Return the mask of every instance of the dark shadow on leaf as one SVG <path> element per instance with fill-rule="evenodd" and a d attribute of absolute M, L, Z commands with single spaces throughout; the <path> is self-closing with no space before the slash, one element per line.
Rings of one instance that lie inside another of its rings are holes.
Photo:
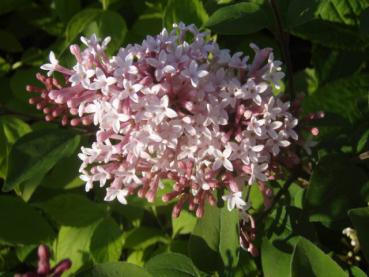
<path fill-rule="evenodd" d="M 192 235 L 189 241 L 189 255 L 196 266 L 201 270 L 207 272 L 218 271 L 222 272 L 224 268 L 222 260 L 219 254 L 212 249 L 208 246 L 205 240 L 198 236 Z"/>

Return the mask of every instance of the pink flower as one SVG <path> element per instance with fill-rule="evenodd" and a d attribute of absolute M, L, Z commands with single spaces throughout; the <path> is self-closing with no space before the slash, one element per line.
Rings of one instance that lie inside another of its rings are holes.
<path fill-rule="evenodd" d="M 81 178 L 86 184 L 86 191 L 92 189 L 95 183 L 106 187 L 105 201 L 117 200 L 126 205 L 128 195 L 136 194 L 152 202 L 160 188 L 162 179 L 172 179 L 173 189 L 163 196 L 163 200 L 179 199 L 173 210 L 173 215 L 177 217 L 186 203 L 200 218 L 204 213 L 205 202 L 216 205 L 215 190 L 231 191 L 223 197 L 229 209 L 236 208 L 246 213 L 248 205 L 242 198 L 241 192 L 244 185 L 264 182 L 283 173 L 281 161 L 293 154 L 294 147 L 285 148 L 299 138 L 295 129 L 298 122 L 290 110 L 290 104 L 273 94 L 273 86 L 277 87 L 284 74 L 281 70 L 281 62 L 275 59 L 271 48 L 260 49 L 252 44 L 255 54 L 251 59 L 240 52 L 234 54 L 228 49 L 221 49 L 215 41 L 211 41 L 208 33 L 199 31 L 194 25 L 187 26 L 180 22 L 171 32 L 165 29 L 156 36 L 148 36 L 141 44 L 129 45 L 119 50 L 116 56 L 110 57 L 104 52 L 110 38 L 101 41 L 94 35 L 89 38 L 80 38 L 86 47 L 82 49 L 75 45 L 69 47 L 76 60 L 72 69 L 62 67 L 51 52 L 50 62 L 42 67 L 50 76 L 54 71 L 63 74 L 65 81 L 62 85 L 54 78 L 37 75 L 46 88 L 30 87 L 26 89 L 39 95 L 29 101 L 45 113 L 45 118 L 49 121 L 59 117 L 64 125 L 96 125 L 96 141 L 89 147 L 82 147 L 79 156 L 83 163 L 80 168 Z M 252 241 L 243 239 L 249 249 L 253 247 Z M 279 155 L 284 151 L 286 155 Z"/>

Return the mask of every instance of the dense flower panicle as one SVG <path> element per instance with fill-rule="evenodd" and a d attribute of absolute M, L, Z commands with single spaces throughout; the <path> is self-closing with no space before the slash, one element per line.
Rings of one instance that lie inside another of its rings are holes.
<path fill-rule="evenodd" d="M 265 182 L 278 176 L 282 159 L 288 157 L 289 145 L 299 139 L 295 129 L 299 121 L 290 113 L 290 104 L 273 94 L 273 86 L 277 88 L 284 74 L 281 70 L 281 62 L 275 60 L 271 48 L 260 49 L 255 45 L 250 45 L 255 52 L 253 60 L 239 52 L 232 55 L 228 49 L 220 49 L 217 43 L 208 39 L 209 33 L 199 32 L 195 25 L 175 24 L 171 32 L 165 29 L 155 37 L 149 36 L 140 44 L 130 45 L 120 49 L 116 56 L 109 58 L 104 52 L 110 38 L 101 41 L 94 36 L 80 39 L 87 47 L 83 50 L 74 44 L 70 48 L 78 63 L 70 70 L 60 65 L 52 52 L 50 62 L 40 67 L 50 73 L 60 72 L 66 81 L 62 85 L 53 78 L 38 76 L 47 88 L 41 89 L 29 87 L 30 91 L 40 92 L 42 96 L 34 98 L 30 101 L 44 110 L 47 121 L 60 116 L 65 125 L 73 117 L 69 124 L 93 124 L 97 126 L 96 140 L 89 149 L 82 147 L 79 157 L 83 161 L 80 170 L 82 180 L 86 181 L 86 191 L 92 189 L 95 183 L 107 187 L 105 201 L 116 199 L 123 204 L 127 203 L 126 197 L 135 194 L 152 202 L 162 185 L 161 180 L 170 179 L 174 181 L 173 190 L 162 197 L 164 201 L 179 199 L 173 210 L 173 216 L 177 216 L 187 202 L 190 210 L 195 210 L 198 217 L 203 216 L 205 203 L 215 204 L 214 191 L 225 188 L 228 192 L 223 198 L 230 210 L 236 208 L 246 212 L 250 204 L 241 198 L 244 185 L 258 183 L 266 198 L 271 196 Z"/>

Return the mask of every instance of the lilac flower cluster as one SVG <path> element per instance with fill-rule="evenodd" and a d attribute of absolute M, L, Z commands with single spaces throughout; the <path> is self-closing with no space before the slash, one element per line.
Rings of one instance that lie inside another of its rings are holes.
<path fill-rule="evenodd" d="M 50 62 L 41 67 L 51 76 L 55 70 L 65 77 L 65 84 L 39 74 L 37 78 L 45 84 L 45 90 L 29 86 L 28 91 L 39 92 L 39 96 L 31 98 L 30 102 L 44 111 L 47 121 L 60 117 L 62 124 L 94 124 L 98 129 L 95 141 L 90 148 L 82 147 L 79 157 L 83 161 L 80 170 L 82 180 L 86 181 L 86 191 L 92 189 L 95 182 L 106 188 L 106 202 L 116 199 L 123 204 L 127 203 L 126 197 L 135 194 L 152 202 L 163 185 L 161 180 L 170 179 L 174 181 L 173 190 L 162 197 L 164 201 L 179 199 L 173 210 L 173 216 L 177 216 L 187 202 L 190 210 L 195 210 L 198 217 L 203 216 L 205 203 L 215 204 L 214 190 L 224 189 L 229 192 L 223 196 L 229 210 L 236 208 L 245 212 L 250 206 L 241 196 L 245 184 L 260 183 L 269 198 L 271 191 L 265 188 L 265 182 L 279 175 L 281 152 L 288 153 L 291 143 L 299 138 L 295 130 L 298 120 L 291 114 L 289 102 L 283 102 L 280 96 L 273 95 L 273 87 L 278 88 L 284 74 L 281 70 L 281 62 L 274 59 L 272 48 L 259 49 L 254 43 L 250 45 L 255 54 L 251 61 L 241 51 L 232 55 L 228 49 L 220 49 L 217 43 L 209 39 L 209 32 L 201 32 L 193 25 L 182 24 L 176 24 L 170 32 L 165 29 L 155 37 L 149 36 L 140 44 L 130 45 L 120 49 L 117 55 L 110 58 L 105 52 L 110 38 L 100 41 L 94 36 L 80 39 L 86 47 L 82 50 L 76 44 L 69 47 L 77 62 L 71 70 L 61 66 L 51 51 Z"/>

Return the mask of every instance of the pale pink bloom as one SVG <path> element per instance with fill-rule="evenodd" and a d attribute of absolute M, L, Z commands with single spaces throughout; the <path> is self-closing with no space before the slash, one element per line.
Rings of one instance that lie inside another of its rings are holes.
<path fill-rule="evenodd" d="M 280 81 L 285 75 L 281 70 L 282 61 L 274 60 L 274 56 L 273 53 L 270 53 L 268 59 L 267 70 L 262 77 L 263 79 L 267 81 L 271 81 L 277 89 L 280 89 Z"/>
<path fill-rule="evenodd" d="M 242 192 L 238 191 L 240 192 L 235 192 L 225 195 L 222 196 L 222 198 L 227 204 L 227 208 L 230 212 L 231 211 L 235 208 L 239 209 L 240 210 L 246 210 L 249 206 L 242 198 Z"/>
<path fill-rule="evenodd" d="M 128 195 L 128 190 L 126 189 L 119 189 L 110 187 L 106 189 L 106 195 L 104 199 L 106 201 L 112 201 L 117 198 L 118 201 L 122 204 L 127 204 L 126 196 Z"/>
<path fill-rule="evenodd" d="M 85 190 L 86 192 L 90 191 L 93 187 L 93 176 L 90 176 L 86 174 L 82 174 L 81 176 L 80 174 L 80 179 L 85 182 L 86 182 L 85 186 Z"/>
<path fill-rule="evenodd" d="M 274 96 L 271 96 L 268 101 L 268 103 L 264 104 L 264 118 L 268 119 L 275 120 L 277 116 L 281 114 L 282 110 L 282 108 L 278 106 L 279 102 L 276 103 L 275 98 Z"/>
<path fill-rule="evenodd" d="M 78 85 L 78 84 L 82 84 L 84 88 L 85 88 L 89 89 L 91 81 L 90 79 L 95 75 L 95 70 L 91 69 L 86 69 L 82 64 L 78 63 L 73 67 L 74 73 L 75 74 L 72 74 L 68 80 L 71 84 L 72 87 Z"/>
<path fill-rule="evenodd" d="M 198 86 L 200 79 L 204 78 L 205 77 L 209 74 L 209 72 L 203 69 L 199 68 L 198 63 L 197 65 L 196 61 L 192 60 L 188 68 L 187 68 L 181 72 L 182 75 L 187 78 L 190 79 L 192 86 L 196 88 Z"/>
<path fill-rule="evenodd" d="M 96 68 L 95 74 L 96 78 L 95 78 L 93 83 L 90 84 L 90 89 L 95 90 L 101 90 L 103 94 L 107 95 L 109 92 L 110 86 L 116 83 L 117 81 L 114 77 L 108 76 L 110 77 L 106 77 L 105 73 L 99 68 Z"/>
<path fill-rule="evenodd" d="M 176 70 L 174 66 L 169 64 L 167 64 L 167 55 L 164 49 L 159 54 L 158 58 L 147 58 L 147 62 L 156 69 L 155 70 L 155 77 L 157 81 L 161 81 L 163 77 L 167 74 L 171 74 L 175 72 Z"/>
<path fill-rule="evenodd" d="M 230 67 L 241 69 L 246 69 L 247 65 L 248 57 L 246 56 L 242 58 L 243 53 L 241 52 L 236 52 L 231 58 L 228 63 Z"/>
<path fill-rule="evenodd" d="M 281 121 L 273 121 L 268 124 L 265 125 L 265 128 L 266 132 L 271 138 L 276 139 L 278 136 L 277 130 L 281 128 L 283 124 Z"/>
<path fill-rule="evenodd" d="M 106 201 L 117 199 L 124 204 L 128 195 L 136 194 L 150 201 L 154 199 L 162 179 L 170 179 L 174 181 L 172 189 L 162 197 L 167 201 L 177 198 L 172 214 L 177 216 L 186 203 L 200 217 L 204 214 L 205 203 L 216 204 L 216 190 L 230 189 L 234 193 L 223 197 L 228 207 L 246 211 L 248 206 L 242 198 L 241 190 L 247 179 L 249 183 L 264 182 L 283 173 L 279 162 L 294 154 L 291 148 L 278 158 L 274 158 L 298 137 L 295 128 L 298 122 L 290 111 L 290 103 L 281 101 L 281 95 L 273 96 L 273 83 L 277 86 L 283 76 L 280 62 L 275 60 L 270 48 L 260 49 L 253 45 L 255 55 L 249 64 L 249 58 L 240 52 L 232 55 L 229 49 L 221 49 L 217 43 L 209 39 L 209 33 L 200 31 L 193 25 L 187 26 L 180 22 L 171 32 L 165 29 L 156 36 L 148 36 L 141 44 L 127 45 L 119 50 L 116 56 L 111 57 L 104 51 L 110 38 L 101 41 L 94 35 L 89 38 L 80 38 L 85 46 L 83 50 L 74 44 L 69 48 L 76 60 L 73 70 L 60 66 L 54 55 L 50 53 L 50 62 L 42 67 L 50 73 L 57 71 L 64 75 L 65 82 L 60 85 L 56 79 L 39 75 L 38 79 L 46 86 L 43 90 L 29 85 L 27 91 L 38 92 L 38 96 L 30 99 L 31 103 L 44 112 L 47 121 L 60 117 L 63 125 L 94 124 L 96 129 L 96 140 L 90 148 L 82 147 L 79 156 L 83 163 L 80 168 L 81 178 L 86 184 L 86 190 L 90 190 L 95 182 L 107 187 Z M 249 247 L 252 241 L 247 241 Z"/>
<path fill-rule="evenodd" d="M 137 103 L 139 101 L 137 93 L 143 88 L 143 85 L 141 84 L 133 84 L 132 81 L 130 81 L 126 79 L 124 79 L 123 82 L 124 89 L 119 96 L 120 99 L 125 99 L 129 97 L 131 100 Z"/>
<path fill-rule="evenodd" d="M 291 142 L 287 140 L 285 135 L 284 135 L 282 131 L 278 133 L 277 137 L 273 139 L 269 139 L 266 144 L 267 145 L 271 147 L 273 155 L 276 156 L 278 155 L 280 151 L 280 147 L 288 147 L 291 143 Z"/>
<path fill-rule="evenodd" d="M 99 121 L 100 125 L 101 128 L 106 130 L 113 129 L 114 133 L 119 133 L 119 132 L 121 128 L 121 122 L 125 122 L 129 120 L 130 116 L 128 115 L 123 113 L 119 113 L 115 108 L 113 104 L 107 103 L 106 103 L 103 108 L 105 112 L 101 114 L 101 117 Z"/>
<path fill-rule="evenodd" d="M 267 181 L 267 178 L 264 172 L 268 167 L 268 164 L 266 163 L 260 165 L 255 163 L 252 163 L 251 166 L 251 174 L 250 178 L 248 182 L 250 185 L 254 183 L 256 180 Z"/>
<path fill-rule="evenodd" d="M 252 117 L 250 122 L 246 130 L 253 131 L 256 135 L 261 136 L 264 134 L 265 134 L 265 120 L 263 119 L 259 120 L 255 117 Z"/>
<path fill-rule="evenodd" d="M 134 55 L 131 53 L 124 51 L 120 50 L 118 56 L 115 57 L 115 61 L 117 65 L 117 68 L 114 73 L 115 76 L 118 77 L 122 76 L 124 74 L 138 74 L 138 70 L 136 66 L 134 64 L 133 66 Z"/>
<path fill-rule="evenodd" d="M 50 63 L 44 64 L 39 67 L 43 70 L 47 70 L 48 71 L 47 74 L 49 76 L 51 76 L 56 69 L 56 68 L 59 64 L 59 61 L 57 60 L 53 51 L 50 51 L 49 55 L 49 59 Z"/>
<path fill-rule="evenodd" d="M 232 163 L 229 159 L 232 152 L 232 150 L 229 146 L 222 151 L 215 149 L 212 152 L 212 153 L 215 159 L 212 169 L 214 170 L 218 170 L 222 166 L 228 170 L 231 171 L 233 171 L 233 167 Z"/>
<path fill-rule="evenodd" d="M 241 90 L 237 91 L 236 96 L 241 99 L 252 99 L 256 104 L 260 106 L 262 102 L 261 94 L 265 92 L 267 90 L 268 86 L 266 83 L 262 83 L 256 84 L 254 80 L 252 79 L 248 79 L 247 83 L 243 85 Z"/>

